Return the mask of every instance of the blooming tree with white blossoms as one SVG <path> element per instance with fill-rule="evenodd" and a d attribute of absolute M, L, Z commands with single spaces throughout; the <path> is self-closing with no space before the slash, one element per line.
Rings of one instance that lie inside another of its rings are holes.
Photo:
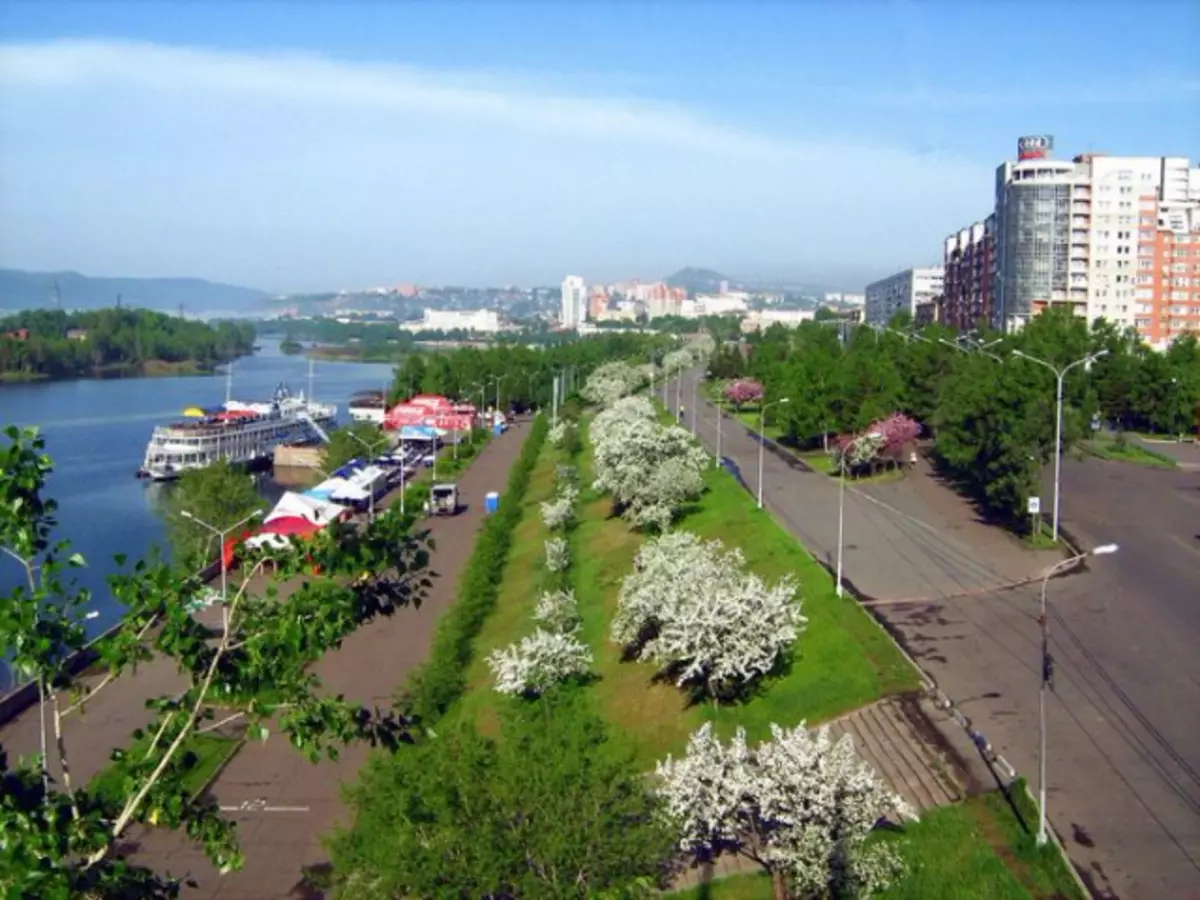
<path fill-rule="evenodd" d="M 560 489 L 566 486 L 570 486 L 574 487 L 578 485 L 578 471 L 576 467 L 572 465 L 559 463 L 555 469 L 555 483 Z"/>
<path fill-rule="evenodd" d="M 572 429 L 576 428 L 575 424 L 564 419 L 559 421 L 552 426 L 547 433 L 547 438 L 553 447 L 561 447 Z"/>
<path fill-rule="evenodd" d="M 540 504 L 541 516 L 546 527 L 552 531 L 563 529 L 571 522 L 579 492 L 577 488 L 570 484 L 565 484 L 560 487 L 555 497 Z"/>
<path fill-rule="evenodd" d="M 549 630 L 564 633 L 574 632 L 582 623 L 573 589 L 562 590 L 545 592 L 539 599 L 534 614 L 534 619 Z"/>
<path fill-rule="evenodd" d="M 594 488 L 610 493 L 625 518 L 637 525 L 665 530 L 686 500 L 702 493 L 704 487 L 702 474 L 708 466 L 708 457 L 687 431 L 677 426 L 663 426 L 645 419 L 635 418 L 604 422 L 600 437 L 595 443 L 594 464 L 596 475 Z"/>
<path fill-rule="evenodd" d="M 717 345 L 715 338 L 710 334 L 705 332 L 692 341 L 688 348 L 692 356 L 696 363 L 706 363 L 716 351 Z"/>
<path fill-rule="evenodd" d="M 570 564 L 570 557 L 569 546 L 566 540 L 560 537 L 553 537 L 544 542 L 546 568 L 552 572 L 561 572 L 566 570 Z"/>
<path fill-rule="evenodd" d="M 592 652 L 574 634 L 538 628 L 533 634 L 508 647 L 490 654 L 487 661 L 495 679 L 495 689 L 500 693 L 529 696 L 538 696 L 545 693 L 558 683 L 569 678 L 586 674 L 592 663 Z"/>
<path fill-rule="evenodd" d="M 619 399 L 594 417 L 588 428 L 588 435 L 593 444 L 599 444 L 608 438 L 613 430 L 635 420 L 657 421 L 658 411 L 651 400 L 641 395 L 636 395 Z"/>
<path fill-rule="evenodd" d="M 791 730 L 772 724 L 772 739 L 754 747 L 747 746 L 744 729 L 739 728 L 728 745 L 721 743 L 708 722 L 692 735 L 684 758 L 668 758 L 657 765 L 658 790 L 670 819 L 681 829 L 680 848 L 707 860 L 721 853 L 737 853 L 761 865 L 772 877 L 775 898 L 867 897 L 886 889 L 903 871 L 902 862 L 893 847 L 881 842 L 868 843 L 869 835 L 882 818 L 916 816 L 905 801 L 888 788 L 855 751 L 849 734 L 835 741 L 827 726 L 811 732 L 802 724 Z"/>
<path fill-rule="evenodd" d="M 638 367 L 622 361 L 613 361 L 601 365 L 590 374 L 581 392 L 584 398 L 592 403 L 607 407 L 620 398 L 632 393 L 644 384 L 646 380 L 645 372 Z"/>
<path fill-rule="evenodd" d="M 646 544 L 637 555 L 633 572 L 623 582 L 611 631 L 613 640 L 636 651 L 638 659 L 663 665 L 674 675 L 677 685 L 701 684 L 711 697 L 733 696 L 757 678 L 769 673 L 799 635 L 806 622 L 796 597 L 797 585 L 789 575 L 772 586 L 746 570 L 740 550 L 725 551 L 720 541 L 704 542 L 690 533 L 674 532 Z"/>
<path fill-rule="evenodd" d="M 666 372 L 672 374 L 691 367 L 695 361 L 691 352 L 686 347 L 666 354 L 662 361 L 662 369 Z"/>

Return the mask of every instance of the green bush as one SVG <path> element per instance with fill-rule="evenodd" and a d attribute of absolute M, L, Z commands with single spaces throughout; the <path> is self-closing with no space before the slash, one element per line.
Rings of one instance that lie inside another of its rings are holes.
<path fill-rule="evenodd" d="M 520 456 L 513 467 L 499 511 L 487 519 L 477 538 L 474 550 L 459 583 L 457 601 L 440 621 L 429 660 L 413 673 L 400 698 L 413 713 L 427 723 L 437 720 L 461 696 L 466 684 L 466 671 L 472 659 L 474 641 L 495 604 L 515 529 L 521 517 L 521 504 L 548 429 L 546 418 L 540 414 L 535 420 Z"/>

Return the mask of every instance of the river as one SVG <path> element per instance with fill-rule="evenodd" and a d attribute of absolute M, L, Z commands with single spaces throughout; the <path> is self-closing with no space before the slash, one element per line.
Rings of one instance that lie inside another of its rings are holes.
<path fill-rule="evenodd" d="M 11 424 L 39 426 L 55 464 L 46 492 L 59 503 L 57 539 L 68 539 L 89 565 L 78 573 L 79 583 L 92 591 L 95 616 L 87 625 L 94 634 L 115 623 L 121 613 L 110 594 L 104 577 L 116 571 L 114 555 L 123 553 L 133 562 L 164 541 L 165 528 L 158 508 L 170 486 L 135 478 L 153 427 L 177 417 L 185 407 L 217 405 L 225 400 L 226 378 L 201 376 L 68 381 L 0 385 L 0 430 Z M 279 382 L 286 382 L 293 391 L 308 390 L 308 360 L 279 353 L 279 340 L 260 338 L 260 351 L 233 364 L 232 397 L 245 401 L 268 399 Z M 339 422 L 348 422 L 347 401 L 354 392 L 381 387 L 392 380 L 392 364 L 317 361 L 314 368 L 313 392 L 318 401 L 337 403 Z M 17 563 L 3 556 L 0 560 L 0 597 L 4 597 L 24 576 Z M 267 478 L 261 488 L 269 496 L 279 491 Z M 0 664 L 0 694 L 6 689 L 6 674 Z"/>

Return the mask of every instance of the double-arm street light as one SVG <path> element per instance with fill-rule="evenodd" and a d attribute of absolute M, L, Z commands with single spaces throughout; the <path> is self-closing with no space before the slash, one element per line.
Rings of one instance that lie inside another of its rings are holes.
<path fill-rule="evenodd" d="M 847 463 L 855 444 L 870 435 L 862 434 L 848 442 L 843 450 L 839 459 L 839 493 L 837 549 L 835 591 L 837 597 L 843 596 L 843 565 L 844 543 L 844 511 L 845 479 Z"/>
<path fill-rule="evenodd" d="M 758 480 L 757 503 L 759 509 L 763 509 L 763 484 L 764 462 L 764 449 L 766 440 L 765 431 L 765 412 L 771 406 L 790 403 L 790 398 L 785 397 L 769 403 L 763 402 L 760 408 L 759 448 L 758 469 Z"/>
<path fill-rule="evenodd" d="M 1101 350 L 1083 357 L 1068 364 L 1060 369 L 1051 363 L 1018 350 L 1014 350 L 1014 355 L 1043 366 L 1055 374 L 1057 380 L 1056 391 L 1056 418 L 1054 484 L 1052 527 L 1052 540 L 1057 543 L 1059 534 L 1060 496 L 1060 485 L 1062 445 L 1063 391 L 1065 375 L 1073 368 L 1080 365 L 1086 365 L 1099 358 L 1107 355 L 1108 350 Z"/>
<path fill-rule="evenodd" d="M 387 443 L 386 437 L 381 438 L 380 442 L 373 443 L 365 440 L 351 431 L 347 431 L 348 435 L 359 443 L 367 450 L 368 458 L 368 465 L 373 465 L 375 454 L 375 448 L 377 444 L 385 447 Z M 375 495 L 374 484 L 369 489 L 369 503 L 368 520 L 373 522 L 374 518 L 374 499 Z"/>
<path fill-rule="evenodd" d="M 180 515 L 202 527 L 217 537 L 220 563 L 221 597 L 223 610 L 223 626 L 228 629 L 227 584 L 227 559 L 225 549 L 225 540 L 227 535 L 236 531 L 247 523 L 262 516 L 262 510 L 256 510 L 234 524 L 222 529 L 218 528 L 203 520 L 186 510 L 181 510 Z"/>
<path fill-rule="evenodd" d="M 1050 580 L 1057 574 L 1070 568 L 1088 557 L 1117 553 L 1118 544 L 1111 543 L 1098 546 L 1089 551 L 1058 562 L 1047 569 L 1042 581 L 1040 597 L 1041 659 L 1041 678 L 1039 691 L 1039 820 L 1036 841 L 1038 845 L 1045 844 L 1047 835 L 1046 792 L 1046 770 L 1047 740 L 1045 706 L 1047 689 L 1053 689 L 1053 662 L 1049 649 L 1048 634 L 1047 591 Z"/>
<path fill-rule="evenodd" d="M 943 338 L 938 338 L 938 342 L 965 354 L 969 354 L 972 352 L 977 352 L 989 357 L 999 362 L 1005 361 L 1001 357 L 993 353 L 989 352 L 986 348 L 994 345 L 1000 341 L 995 341 L 985 344 L 976 344 L 972 343 L 966 346 L 956 341 L 949 341 Z"/>

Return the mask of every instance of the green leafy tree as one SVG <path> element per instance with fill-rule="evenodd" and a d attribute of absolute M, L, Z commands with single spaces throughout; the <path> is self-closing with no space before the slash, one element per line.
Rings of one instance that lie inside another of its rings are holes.
<path fill-rule="evenodd" d="M 141 562 L 108 580 L 124 616 L 99 647 L 106 675 L 77 681 L 69 664 L 86 640 L 82 620 L 91 598 L 67 577 L 71 568 L 86 565 L 65 541 L 54 541 L 56 504 L 43 493 L 53 464 L 37 431 L 8 428 L 9 446 L 0 453 L 0 554 L 21 568 L 25 581 L 0 601 L 0 652 L 19 678 L 36 684 L 43 722 L 41 752 L 33 759 L 9 760 L 0 746 L 0 884 L 11 897 L 174 897 L 180 884 L 122 860 L 117 848 L 133 826 L 184 831 L 223 873 L 241 866 L 235 823 L 223 818 L 214 799 L 195 796 L 187 781 L 198 762 L 190 743 L 199 734 L 216 728 L 213 698 L 221 698 L 223 726 L 239 718 L 248 736 L 266 740 L 270 721 L 313 761 L 337 755 L 340 745 L 359 740 L 394 749 L 409 738 L 406 720 L 394 712 L 367 709 L 325 693 L 303 664 L 336 645 L 360 624 L 420 600 L 429 587 L 426 535 L 411 533 L 411 521 L 391 509 L 363 529 L 337 522 L 300 547 L 245 555 L 216 637 L 191 615 L 202 586 L 160 564 Z M 71 780 L 71 749 L 61 726 L 70 715 L 82 715 L 90 699 L 154 656 L 172 658 L 188 685 L 177 694 L 149 699 L 146 725 L 131 734 L 129 747 L 115 752 L 102 789 Z M 286 603 L 248 591 L 256 576 L 268 568 L 282 581 L 306 576 Z M 231 718 L 229 698 L 245 698 Z"/>
<path fill-rule="evenodd" d="M 167 496 L 164 508 L 168 539 L 174 560 L 187 572 L 195 572 L 217 559 L 220 551 L 218 536 L 213 530 L 220 532 L 232 527 L 256 511 L 265 511 L 267 504 L 258 493 L 254 478 L 241 467 L 222 460 L 207 467 L 185 471 Z"/>
<path fill-rule="evenodd" d="M 503 707 L 501 734 L 495 738 L 481 736 L 470 724 L 460 723 L 400 754 L 373 758 L 347 796 L 354 813 L 352 829 L 338 833 L 330 844 L 338 895 L 346 900 L 380 900 L 397 897 L 513 897 L 584 898 L 603 891 L 625 891 L 615 896 L 646 896 L 636 888 L 655 881 L 673 852 L 673 838 L 662 823 L 644 777 L 606 735 L 604 724 L 587 709 L 586 698 L 570 687 L 561 687 L 534 703 L 513 701 Z"/>

